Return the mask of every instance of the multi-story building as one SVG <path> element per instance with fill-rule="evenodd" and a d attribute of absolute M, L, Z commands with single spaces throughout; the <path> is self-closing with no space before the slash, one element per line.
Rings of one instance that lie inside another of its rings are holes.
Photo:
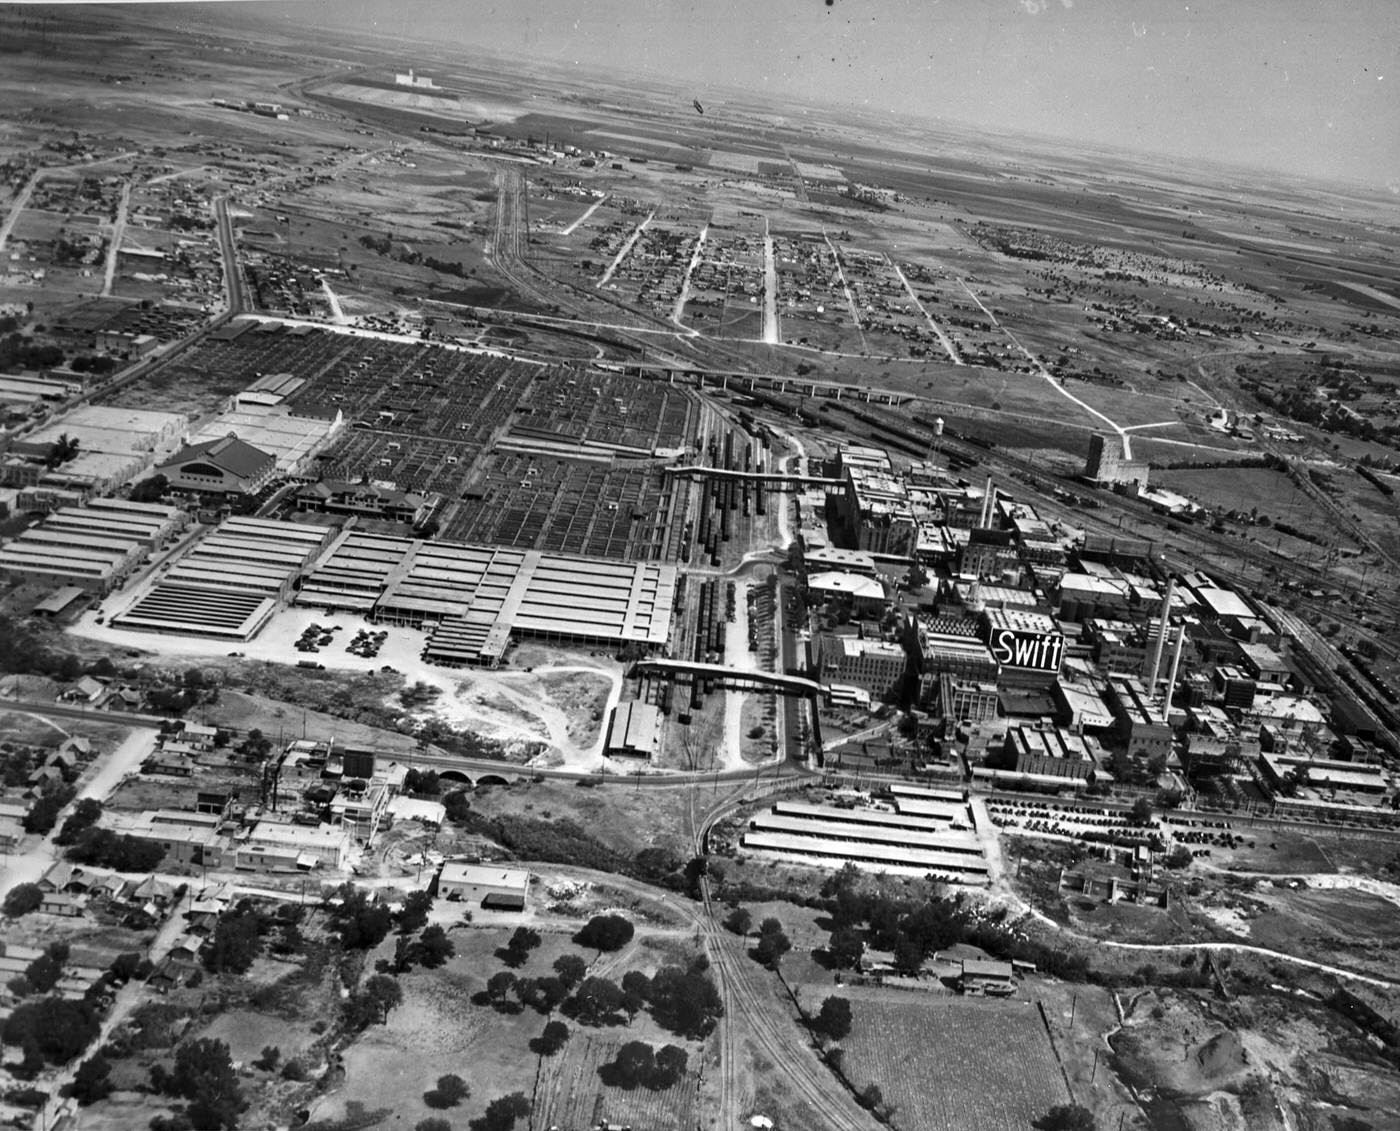
<path fill-rule="evenodd" d="M 1089 778 L 1096 766 L 1085 739 L 1075 734 L 1052 728 L 1022 726 L 1008 729 L 1006 740 L 1007 751 L 1014 759 L 1014 768 L 1017 773 L 1035 774 L 1084 780 Z"/>
<path fill-rule="evenodd" d="M 820 679 L 823 683 L 856 687 L 867 691 L 874 697 L 879 698 L 897 689 L 908 668 L 908 656 L 900 644 L 823 633 L 819 638 L 818 652 Z"/>
<path fill-rule="evenodd" d="M 1139 679 L 1128 676 L 1112 676 L 1108 682 L 1106 699 L 1113 713 L 1120 735 L 1126 741 L 1129 755 L 1147 759 L 1166 758 L 1172 751 L 1172 731 L 1170 726 L 1153 707 Z"/>

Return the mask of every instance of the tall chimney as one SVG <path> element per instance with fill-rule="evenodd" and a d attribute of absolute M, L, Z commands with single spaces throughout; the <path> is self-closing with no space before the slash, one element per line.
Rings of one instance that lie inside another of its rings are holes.
<path fill-rule="evenodd" d="M 1170 707 L 1177 681 L 1186 633 L 1184 624 L 1178 630 L 1175 648 L 1163 700 L 1162 716 L 1164 724 L 1168 720 Z"/>
<path fill-rule="evenodd" d="M 990 525 L 993 508 L 992 502 L 993 480 L 989 474 L 986 484 L 983 504 L 979 527 L 986 528 Z"/>
<path fill-rule="evenodd" d="M 1155 692 L 1166 635 L 1172 597 L 1174 592 L 1174 575 L 1169 580 L 1160 611 L 1157 637 L 1151 662 L 1147 676 L 1146 689 L 1148 696 L 1152 696 Z"/>

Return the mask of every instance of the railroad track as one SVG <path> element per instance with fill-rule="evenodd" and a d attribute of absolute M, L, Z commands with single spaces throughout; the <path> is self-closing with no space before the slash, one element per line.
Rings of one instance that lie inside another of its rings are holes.
<path fill-rule="evenodd" d="M 846 1089 L 816 1057 L 801 1030 L 776 1013 L 771 1002 L 765 998 L 755 980 L 761 976 L 744 955 L 736 957 L 734 940 L 717 924 L 707 880 L 702 880 L 706 916 L 702 929 L 710 948 L 726 1005 L 726 1016 L 722 1023 L 720 1128 L 737 1127 L 748 1113 L 734 1109 L 740 1096 L 737 1086 L 737 1045 L 731 1013 L 742 1014 L 757 1042 L 775 1066 L 781 1066 L 795 1092 L 825 1121 L 820 1126 L 835 1131 L 877 1131 L 878 1122 L 857 1105 Z"/>

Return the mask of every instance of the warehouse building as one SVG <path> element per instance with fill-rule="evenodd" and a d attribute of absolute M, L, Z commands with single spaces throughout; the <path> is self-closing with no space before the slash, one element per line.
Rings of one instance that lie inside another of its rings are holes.
<path fill-rule="evenodd" d="M 377 621 L 432 629 L 424 659 L 445 666 L 499 663 L 514 635 L 571 643 L 613 646 L 634 643 L 651 650 L 666 645 L 678 571 L 672 563 L 633 563 L 370 534 L 353 528 L 346 530 L 312 572 L 304 578 L 295 600 L 301 605 L 356 612 Z"/>
<path fill-rule="evenodd" d="M 894 874 L 924 876 L 932 875 L 946 881 L 972 884 L 985 883 L 989 877 L 985 860 L 970 856 L 898 845 L 863 843 L 844 838 L 823 838 L 753 831 L 743 834 L 741 848 L 778 855 L 805 864 L 817 864 L 835 868 L 851 863 L 866 870 L 882 871 Z"/>
<path fill-rule="evenodd" d="M 218 529 L 192 545 L 154 583 L 125 610 L 112 617 L 113 626 L 166 633 L 218 637 L 242 641 L 256 635 L 279 605 L 291 596 L 296 577 L 323 549 L 334 532 L 322 527 L 237 516 L 226 520 Z"/>
<path fill-rule="evenodd" d="M 0 570 L 10 579 L 79 587 L 88 592 L 105 595 L 125 580 L 146 557 L 146 545 L 132 535 L 120 533 L 90 533 L 60 525 L 51 526 L 46 519 L 0 546 Z"/>
<path fill-rule="evenodd" d="M 653 759 L 659 754 L 661 737 L 661 712 L 655 705 L 637 701 L 630 701 L 616 705 L 610 718 L 605 749 L 607 755 Z"/>
<path fill-rule="evenodd" d="M 188 525 L 188 513 L 182 509 L 157 503 L 142 503 L 113 498 L 93 498 L 84 506 L 62 506 L 52 512 L 43 525 L 50 529 L 60 528 L 91 533 L 118 533 L 142 545 L 147 552 L 153 552 L 176 538 Z"/>
<path fill-rule="evenodd" d="M 270 872 L 305 872 L 319 867 L 334 870 L 342 869 L 345 865 L 350 846 L 349 831 L 343 827 L 280 824 L 264 820 L 259 822 L 235 844 L 234 865 L 237 869 Z"/>
<path fill-rule="evenodd" d="M 495 865 L 477 865 L 450 861 L 445 863 L 438 878 L 438 893 L 441 898 L 452 901 L 460 901 L 486 909 L 503 910 L 525 910 L 529 881 L 529 871 L 505 868 Z"/>
<path fill-rule="evenodd" d="M 54 469 L 40 468 L 35 483 L 87 493 L 110 493 L 151 466 L 162 455 L 177 448 L 186 426 L 184 415 L 96 405 L 81 405 L 11 445 L 8 455 L 42 463 L 64 436 L 77 444 L 77 454 Z M 12 472 L 7 464 L 7 479 Z"/>

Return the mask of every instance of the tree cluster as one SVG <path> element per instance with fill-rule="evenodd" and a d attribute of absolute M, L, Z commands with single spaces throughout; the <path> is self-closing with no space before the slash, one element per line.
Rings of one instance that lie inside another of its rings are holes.
<path fill-rule="evenodd" d="M 24 1053 L 23 1073 L 31 1077 L 46 1064 L 63 1064 L 80 1054 L 98 1035 L 100 1027 L 96 1009 L 90 1002 L 70 1000 L 58 997 L 26 999 L 17 1005 L 3 1026 L 3 1044 L 21 1048 Z"/>
<path fill-rule="evenodd" d="M 377 901 L 372 901 L 368 895 L 347 882 L 340 886 L 328 901 L 326 909 L 331 928 L 338 936 L 342 946 L 348 950 L 369 950 L 378 945 L 388 934 L 393 924 L 394 917 L 389 907 Z"/>
<path fill-rule="evenodd" d="M 72 813 L 66 818 L 55 840 L 58 845 L 66 847 L 75 844 L 83 832 L 94 825 L 101 817 L 103 810 L 101 802 L 91 798 L 83 798 L 77 802 Z"/>
<path fill-rule="evenodd" d="M 513 933 L 506 946 L 497 951 L 497 956 L 509 967 L 518 968 L 524 965 L 528 960 L 530 953 L 541 945 L 541 937 L 537 931 L 532 928 L 520 926 Z"/>
<path fill-rule="evenodd" d="M 758 941 L 753 951 L 753 957 L 763 965 L 771 969 L 776 969 L 782 957 L 790 950 L 792 945 L 784 930 L 780 921 L 774 917 L 767 917 L 760 923 Z"/>
<path fill-rule="evenodd" d="M 213 973 L 244 973 L 249 970 L 261 951 L 263 936 L 272 930 L 273 920 L 262 913 L 250 903 L 243 901 L 236 907 L 219 916 L 208 946 L 202 951 L 202 960 L 206 969 Z"/>
<path fill-rule="evenodd" d="M 630 942 L 634 934 L 634 928 L 631 922 L 622 916 L 613 914 L 605 914 L 592 917 L 572 938 L 577 945 L 603 952 L 617 951 Z"/>
<path fill-rule="evenodd" d="M 158 867 L 165 854 L 160 845 L 100 827 L 90 827 L 80 835 L 77 841 L 67 852 L 67 858 L 76 863 L 103 867 L 122 872 L 149 872 Z"/>
<path fill-rule="evenodd" d="M 186 1114 L 193 1127 L 215 1131 L 237 1129 L 239 1116 L 248 1107 L 234 1070 L 228 1045 L 222 1041 L 210 1038 L 196 1038 L 182 1044 L 177 1050 L 173 1069 L 168 1071 L 159 1063 L 151 1069 L 151 1085 L 157 1092 L 189 1100 Z"/>
<path fill-rule="evenodd" d="M 669 1044 L 657 1049 L 642 1041 L 630 1041 L 621 1046 L 613 1062 L 600 1068 L 599 1075 L 606 1084 L 630 1090 L 639 1087 L 660 1091 L 670 1088 L 685 1076 L 688 1060 L 686 1050 Z"/>

